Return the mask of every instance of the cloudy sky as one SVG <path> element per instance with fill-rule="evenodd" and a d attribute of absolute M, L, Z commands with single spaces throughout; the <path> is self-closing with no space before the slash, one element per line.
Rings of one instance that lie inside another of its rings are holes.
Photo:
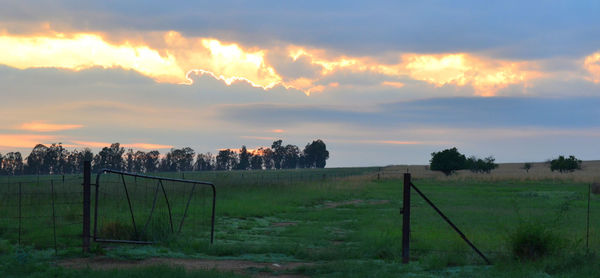
<path fill-rule="evenodd" d="M 191 147 L 199 152 L 216 152 L 221 148 L 269 146 L 276 138 L 301 147 L 318 137 L 325 141 L 331 154 L 328 167 L 427 163 L 431 152 L 456 146 L 463 154 L 481 156 L 494 155 L 499 162 L 543 161 L 564 153 L 586 160 L 600 159 L 600 1 L 309 1 L 205 1 L 47 1 L 37 1 L 0 1 L 0 153 L 19 151 L 27 154 L 36 143 L 61 142 L 70 148 L 90 147 L 95 151 L 116 141 L 131 149 L 167 151 L 171 148 Z"/>

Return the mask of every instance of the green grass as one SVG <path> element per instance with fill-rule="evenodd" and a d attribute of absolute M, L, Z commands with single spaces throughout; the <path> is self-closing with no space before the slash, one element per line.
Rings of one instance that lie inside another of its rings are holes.
<path fill-rule="evenodd" d="M 330 169 L 256 172 L 184 173 L 187 179 L 214 180 L 217 187 L 216 235 L 214 245 L 208 245 L 210 191 L 202 190 L 196 192 L 181 234 L 170 233 L 164 201 L 158 193 L 155 210 L 145 230 L 147 238 L 158 242 L 153 246 L 94 245 L 94 253 L 118 259 L 142 259 L 150 257 L 241 259 L 265 262 L 301 261 L 315 263 L 296 270 L 299 274 L 323 277 L 396 277 L 401 274 L 410 274 L 419 277 L 531 277 L 549 275 L 559 277 L 592 277 L 600 272 L 597 253 L 600 249 L 599 231 L 600 199 L 593 194 L 591 205 L 590 253 L 586 253 L 587 184 L 561 180 L 497 180 L 415 179 L 414 183 L 457 225 L 476 246 L 494 262 L 494 266 L 487 266 L 414 191 L 412 196 L 411 221 L 411 265 L 401 265 L 402 216 L 399 212 L 402 198 L 402 181 L 392 179 L 380 180 L 364 174 L 377 169 Z M 99 215 L 102 226 L 116 237 L 131 237 L 131 231 L 117 225 L 131 225 L 127 204 L 124 198 L 119 177 L 107 177 L 104 187 L 107 195 L 99 199 L 102 211 Z M 514 256 L 510 239 L 522 226 L 533 225 L 541 230 L 548 230 L 561 239 L 560 249 L 540 258 L 525 261 Z M 156 184 L 138 182 L 136 190 L 133 181 L 125 180 L 130 186 L 138 230 L 143 230 L 156 192 Z M 60 272 L 59 276 L 80 275 L 113 276 L 142 273 L 147 270 L 124 270 L 119 274 L 108 271 L 70 270 L 53 267 L 43 271 L 35 264 L 56 259 L 51 251 L 46 260 L 33 258 L 22 265 L 27 275 L 49 276 L 50 271 Z M 189 191 L 178 191 L 175 184 L 165 184 L 175 223 L 180 222 Z M 14 220 L 0 217 L 0 234 L 5 240 L 0 249 L 9 259 L 18 257 L 14 250 L 14 229 L 8 227 Z M 193 277 L 201 274 L 163 267 L 159 271 L 177 277 Z M 78 248 L 80 241 L 63 241 L 61 250 Z M 76 232 L 79 227 L 59 226 L 58 235 Z M 56 215 L 76 214 L 76 207 L 61 207 Z M 31 214 L 44 212 L 48 203 L 43 202 L 37 207 L 32 205 Z M 2 266 L 6 273 L 18 273 L 6 264 Z M 38 232 L 40 237 L 47 238 L 48 229 Z M 48 252 L 42 248 L 38 251 L 28 249 L 25 253 Z M 61 252 L 59 256 L 72 256 L 73 252 Z M 209 277 L 220 273 L 200 273 Z M 7 199 L 13 206 L 15 200 Z"/>

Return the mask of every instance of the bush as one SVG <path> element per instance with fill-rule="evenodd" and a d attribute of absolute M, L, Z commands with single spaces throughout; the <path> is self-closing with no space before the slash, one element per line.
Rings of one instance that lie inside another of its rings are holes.
<path fill-rule="evenodd" d="M 125 224 L 121 222 L 115 221 L 113 222 L 109 222 L 103 225 L 99 233 L 100 238 L 108 239 L 129 240 L 135 240 L 136 238 L 135 232 L 132 225 Z"/>
<path fill-rule="evenodd" d="M 466 168 L 467 168 L 473 172 L 478 173 L 489 173 L 494 169 L 498 167 L 498 164 L 495 164 L 495 158 L 492 156 L 487 157 L 483 159 L 479 159 L 474 156 L 471 156 L 470 158 L 466 160 Z"/>
<path fill-rule="evenodd" d="M 532 167 L 532 163 L 526 162 L 528 163 L 524 163 L 522 169 L 526 170 L 527 174 L 528 172 Z"/>
<path fill-rule="evenodd" d="M 600 194 L 600 183 L 599 183 L 596 182 L 591 184 L 591 192 L 594 194 Z"/>
<path fill-rule="evenodd" d="M 553 171 L 557 170 L 562 173 L 565 172 L 572 172 L 575 170 L 581 169 L 581 165 L 582 161 L 577 159 L 572 155 L 567 158 L 561 155 L 556 159 L 554 159 L 550 161 L 550 165 L 551 171 Z"/>
<path fill-rule="evenodd" d="M 509 235 L 509 243 L 512 254 L 517 258 L 521 260 L 529 260 L 533 261 L 547 256 L 558 250 L 561 241 L 559 237 L 543 225 L 539 223 L 520 223 L 513 233 Z"/>
<path fill-rule="evenodd" d="M 430 169 L 434 171 L 439 171 L 443 172 L 447 176 L 452 174 L 457 170 L 465 169 L 466 163 L 466 156 L 458 152 L 457 148 L 453 148 L 444 150 L 440 152 L 432 152 L 432 157 L 430 161 Z"/>

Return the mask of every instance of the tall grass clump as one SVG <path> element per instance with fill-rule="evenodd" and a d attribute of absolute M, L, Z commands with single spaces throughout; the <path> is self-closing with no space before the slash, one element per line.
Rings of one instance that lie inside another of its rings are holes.
<path fill-rule="evenodd" d="M 527 261 L 534 261 L 555 253 L 561 246 L 564 241 L 553 231 L 541 223 L 529 222 L 521 222 L 517 227 L 509 236 L 508 240 L 511 253 L 516 259 Z"/>

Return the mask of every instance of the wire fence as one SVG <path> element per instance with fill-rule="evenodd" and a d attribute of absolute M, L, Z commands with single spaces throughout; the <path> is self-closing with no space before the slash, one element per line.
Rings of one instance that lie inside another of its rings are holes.
<path fill-rule="evenodd" d="M 30 246 L 41 249 L 52 248 L 57 252 L 62 249 L 79 246 L 81 242 L 82 207 L 82 196 L 81 175 L 49 175 L 47 176 L 8 176 L 0 177 L 0 238 L 21 246 Z"/>
<path fill-rule="evenodd" d="M 517 182 L 508 180 L 504 182 L 467 182 L 457 180 L 442 182 L 435 180 L 415 180 L 412 184 L 431 201 L 484 255 L 493 259 L 499 256 L 514 256 L 521 240 L 521 247 L 536 248 L 536 239 L 545 237 L 552 239 L 541 248 L 548 248 L 561 253 L 574 253 L 597 252 L 600 248 L 600 220 L 600 198 L 591 192 L 591 183 L 582 183 L 547 181 Z M 470 261 L 481 261 L 478 255 L 426 200 L 414 188 L 410 192 L 410 229 L 409 233 L 410 257 L 419 259 L 436 254 L 446 256 L 456 260 L 460 258 Z M 528 240 L 533 245 L 526 246 Z"/>
<path fill-rule="evenodd" d="M 208 183 L 160 177 L 144 176 L 113 171 L 101 174 L 98 179 L 95 209 L 95 220 L 94 237 L 97 241 L 112 242 L 147 243 L 170 240 L 176 237 L 192 236 L 206 239 L 206 242 L 212 242 L 214 227 L 214 186 Z"/>

